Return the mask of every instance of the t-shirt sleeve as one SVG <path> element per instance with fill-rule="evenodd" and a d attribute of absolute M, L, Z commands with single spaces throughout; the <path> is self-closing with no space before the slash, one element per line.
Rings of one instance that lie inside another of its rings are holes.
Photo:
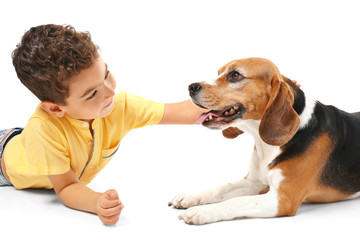
<path fill-rule="evenodd" d="M 128 93 L 126 93 L 125 102 L 124 115 L 125 119 L 125 124 L 128 129 L 133 129 L 145 126 L 150 125 L 158 124 L 162 119 L 164 112 L 164 104 L 156 102 L 151 100 L 147 100 L 141 97 Z"/>
<path fill-rule="evenodd" d="M 70 160 L 65 146 L 65 142 L 62 138 L 59 132 L 55 127 L 51 127 L 40 119 L 32 119 L 31 123 L 29 123 L 27 127 L 24 131 L 23 142 L 25 149 L 25 153 L 28 169 L 29 174 L 42 175 L 54 175 L 66 173 L 70 170 Z"/>

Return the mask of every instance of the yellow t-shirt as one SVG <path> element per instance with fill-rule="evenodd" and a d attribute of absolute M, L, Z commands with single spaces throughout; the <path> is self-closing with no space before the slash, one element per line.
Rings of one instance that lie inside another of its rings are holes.
<path fill-rule="evenodd" d="M 160 122 L 163 116 L 164 108 L 164 104 L 150 101 L 123 91 L 115 95 L 114 102 L 114 108 L 111 114 L 104 118 L 95 119 L 92 124 L 93 134 L 91 134 L 89 124 L 83 121 L 66 117 L 58 118 L 47 113 L 39 105 L 21 134 L 16 136 L 10 140 L 5 149 L 5 161 L 8 174 L 11 182 L 17 189 L 32 188 L 53 188 L 47 176 L 48 175 L 64 174 L 72 169 L 81 182 L 88 184 L 110 160 L 118 148 L 121 140 L 130 130 L 148 125 L 156 124 Z"/>

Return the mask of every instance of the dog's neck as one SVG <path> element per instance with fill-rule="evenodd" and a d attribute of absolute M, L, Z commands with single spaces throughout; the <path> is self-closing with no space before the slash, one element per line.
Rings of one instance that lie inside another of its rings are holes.
<path fill-rule="evenodd" d="M 242 120 L 237 122 L 237 124 L 233 126 L 236 127 L 249 134 L 253 136 L 255 141 L 255 148 L 260 160 L 266 164 L 263 165 L 266 165 L 270 163 L 274 158 L 276 156 L 279 154 L 279 147 L 277 146 L 273 146 L 266 143 L 262 140 L 259 134 L 259 128 L 261 120 L 258 120 L 249 119 L 245 120 Z"/>
<path fill-rule="evenodd" d="M 269 160 L 273 158 L 276 154 L 280 148 L 273 146 L 269 145 L 262 140 L 259 134 L 259 128 L 261 120 L 255 120 L 249 119 L 245 120 L 238 121 L 234 127 L 237 127 L 243 131 L 249 133 L 254 137 L 255 141 L 255 145 L 260 158 L 265 159 L 269 158 Z M 310 98 L 306 97 L 303 91 L 298 87 L 290 80 L 285 80 L 290 87 L 293 91 L 294 95 L 294 102 L 293 107 L 299 116 L 300 120 L 299 130 L 305 128 L 309 122 L 313 115 L 315 104 L 316 102 Z"/>
<path fill-rule="evenodd" d="M 297 113 L 300 119 L 300 123 L 299 128 L 300 129 L 304 128 L 307 125 L 311 118 L 314 110 L 315 105 L 315 101 L 310 98 L 307 95 L 305 98 L 305 95 L 303 91 L 290 80 L 286 78 L 286 82 L 290 87 L 293 91 L 294 95 L 294 101 L 293 108 Z"/>
<path fill-rule="evenodd" d="M 250 134 L 254 137 L 255 143 L 255 152 L 259 158 L 253 158 L 254 163 L 258 168 L 260 176 L 267 176 L 267 172 L 269 171 L 269 164 L 272 164 L 273 162 L 279 155 L 283 151 L 280 146 L 273 146 L 268 144 L 263 141 L 259 134 L 259 129 L 261 120 L 246 119 L 248 120 L 241 120 L 232 126 L 237 127 L 241 130 Z M 300 120 L 299 130 L 305 128 L 313 116 L 315 105 L 316 102 L 305 96 L 304 92 L 291 81 L 286 81 L 292 89 L 294 94 L 294 102 L 293 107 L 299 116 Z M 263 184 L 267 184 L 267 178 L 266 177 L 262 178 Z"/>
<path fill-rule="evenodd" d="M 294 95 L 294 99 L 293 108 L 296 112 L 300 118 L 300 122 L 299 129 L 306 127 L 310 120 L 313 114 L 316 102 L 307 96 L 305 98 L 305 93 L 289 79 L 285 79 L 285 82 L 289 85 L 292 90 Z M 237 127 L 243 131 L 253 135 L 254 138 L 260 138 L 259 133 L 260 120 L 254 120 L 248 119 L 250 120 L 241 120 L 233 127 Z"/>

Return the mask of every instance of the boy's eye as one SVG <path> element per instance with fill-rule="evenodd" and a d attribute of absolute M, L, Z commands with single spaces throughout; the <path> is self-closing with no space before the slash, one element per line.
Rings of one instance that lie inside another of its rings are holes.
<path fill-rule="evenodd" d="M 93 96 L 94 98 L 97 93 L 97 90 L 96 90 L 92 93 L 93 94 L 86 99 L 89 100 L 93 98 Z"/>

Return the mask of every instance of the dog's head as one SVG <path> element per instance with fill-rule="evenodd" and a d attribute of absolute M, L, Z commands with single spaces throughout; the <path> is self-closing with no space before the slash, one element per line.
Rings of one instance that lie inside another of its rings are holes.
<path fill-rule="evenodd" d="M 260 58 L 251 58 L 247 59 L 236 60 L 228 63 L 218 70 L 218 76 L 214 84 L 204 83 L 206 82 L 194 83 L 189 86 L 190 95 L 194 103 L 201 107 L 212 110 L 207 113 L 201 115 L 198 119 L 198 123 L 210 128 L 219 129 L 224 129 L 223 134 L 227 137 L 235 137 L 242 132 L 233 128 L 226 129 L 225 128 L 236 125 L 237 121 L 246 119 L 261 120 L 259 130 L 259 134 L 263 141 L 271 145 L 276 145 L 281 146 L 290 140 L 296 132 L 300 123 L 300 119 L 292 106 L 294 101 L 294 94 L 275 65 L 268 60 Z"/>

